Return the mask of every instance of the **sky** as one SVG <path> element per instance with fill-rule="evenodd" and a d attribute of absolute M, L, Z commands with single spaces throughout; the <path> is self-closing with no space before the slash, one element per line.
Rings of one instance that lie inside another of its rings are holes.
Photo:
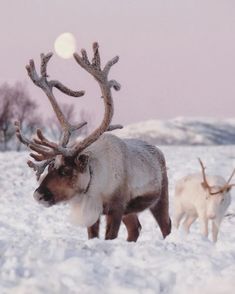
<path fill-rule="evenodd" d="M 114 56 L 119 55 L 120 59 L 119 63 L 113 67 L 110 73 L 110 79 L 116 79 L 122 86 L 121 91 L 113 93 L 114 101 L 114 123 L 127 124 L 152 119 L 167 119 L 181 116 L 192 117 L 216 117 L 221 118 L 234 116 L 235 96 L 235 0 L 101 0 L 97 1 L 89 0 L 0 0 L 1 7 L 0 14 L 0 34 L 1 38 L 0 71 L 0 82 L 12 83 L 19 81 L 25 83 L 32 97 L 39 105 L 42 116 L 49 117 L 53 115 L 48 101 L 42 90 L 33 85 L 26 72 L 25 66 L 31 57 L 38 65 L 40 53 L 53 52 L 55 39 L 62 33 L 71 32 L 76 38 L 78 51 L 85 47 L 90 55 L 92 42 L 99 41 L 101 56 L 104 63 Z M 48 73 L 52 79 L 57 79 L 73 89 L 80 90 L 86 90 L 86 96 L 79 98 L 72 98 L 55 91 L 56 96 L 60 103 L 74 103 L 77 113 L 82 109 L 90 113 L 95 123 L 103 117 L 103 106 L 98 86 L 91 76 L 77 65 L 73 59 L 66 60 L 54 55 L 48 67 Z"/>

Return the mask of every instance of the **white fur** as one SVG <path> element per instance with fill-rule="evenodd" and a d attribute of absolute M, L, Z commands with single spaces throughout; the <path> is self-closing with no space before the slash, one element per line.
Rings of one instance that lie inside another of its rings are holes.
<path fill-rule="evenodd" d="M 63 163 L 63 156 L 61 155 L 57 155 L 55 158 L 54 166 L 57 170 Z"/>
<path fill-rule="evenodd" d="M 110 134 L 104 134 L 99 139 L 84 150 L 85 154 L 89 155 L 89 162 L 85 171 L 79 173 L 75 176 L 71 186 L 67 188 L 67 199 L 71 206 L 71 220 L 77 224 L 88 227 L 94 224 L 102 213 L 104 204 L 112 202 L 112 197 L 116 198 L 119 197 L 120 204 L 124 207 L 132 199 L 136 197 L 144 197 L 148 195 L 159 197 L 162 187 L 163 173 L 165 173 L 165 162 L 163 154 L 157 148 L 139 140 L 133 139 L 129 139 L 123 140 Z M 57 155 L 55 163 L 57 169 L 63 162 L 63 158 Z"/>
<path fill-rule="evenodd" d="M 231 201 L 231 197 L 229 192 L 226 192 L 214 195 L 210 195 L 208 189 L 203 188 L 202 185 L 203 180 L 201 174 L 196 174 L 192 175 L 189 175 L 180 180 L 176 184 L 174 204 L 175 211 L 174 218 L 174 224 L 178 229 L 181 219 L 185 216 L 183 224 L 184 230 L 188 233 L 191 225 L 198 217 L 200 222 L 202 235 L 208 238 L 208 221 L 211 220 L 212 222 L 212 233 L 213 241 L 216 242 L 220 225 L 227 209 Z M 222 177 L 218 176 L 207 176 L 208 183 L 212 187 L 212 192 L 218 191 L 226 182 Z"/>
<path fill-rule="evenodd" d="M 104 134 L 95 142 L 87 148 L 84 152 L 89 154 L 89 164 L 92 171 L 92 177 L 90 186 L 85 196 L 79 193 L 75 198 L 78 200 L 71 202 L 72 216 L 75 222 L 87 226 L 96 222 L 103 209 L 103 203 L 108 202 L 115 193 L 124 193 L 118 196 L 122 199 L 123 203 L 127 203 L 132 198 L 152 194 L 159 195 L 162 185 L 162 174 L 165 167 L 164 157 L 160 150 L 141 141 L 132 139 L 122 140 L 117 137 L 110 134 Z M 81 176 L 76 185 L 80 187 L 85 187 L 90 179 L 88 168 Z"/>
<path fill-rule="evenodd" d="M 164 157 L 160 150 L 156 149 L 149 150 L 147 144 L 139 140 L 132 139 L 122 140 L 110 134 L 107 134 L 102 136 L 88 148 L 91 155 L 91 163 L 94 174 L 93 184 L 91 188 L 91 193 L 97 193 L 104 197 L 110 197 L 119 186 L 124 184 L 123 181 L 126 180 L 128 184 L 129 192 L 129 196 L 132 198 L 150 193 L 159 191 L 161 189 L 162 175 L 162 165 L 159 159 L 164 160 Z"/>
<path fill-rule="evenodd" d="M 85 194 L 74 197 L 70 202 L 71 209 L 70 218 L 71 222 L 77 225 L 88 227 L 94 224 L 98 219 L 101 214 L 103 209 L 102 202 L 97 199 L 94 200 L 93 198 Z"/>

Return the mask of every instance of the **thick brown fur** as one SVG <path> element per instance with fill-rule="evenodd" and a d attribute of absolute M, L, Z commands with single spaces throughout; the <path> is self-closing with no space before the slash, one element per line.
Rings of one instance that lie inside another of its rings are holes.
<path fill-rule="evenodd" d="M 131 213 L 133 214 L 130 214 L 123 216 L 122 220 L 125 225 L 127 229 L 128 237 L 127 236 L 127 241 L 132 242 L 136 242 L 139 236 L 141 228 L 142 228 L 137 216 L 138 215 Z"/>

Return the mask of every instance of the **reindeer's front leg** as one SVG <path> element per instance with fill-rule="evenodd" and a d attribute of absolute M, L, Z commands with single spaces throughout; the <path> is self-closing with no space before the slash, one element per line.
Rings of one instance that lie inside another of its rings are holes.
<path fill-rule="evenodd" d="M 118 232 L 120 227 L 121 222 L 123 213 L 123 211 L 116 210 L 118 211 L 111 211 L 113 212 L 107 215 L 106 216 L 106 227 L 105 240 L 109 240 L 114 239 L 118 236 Z"/>
<path fill-rule="evenodd" d="M 88 239 L 97 238 L 99 238 L 99 233 L 100 217 L 95 224 L 90 227 L 87 228 L 88 235 Z"/>
<path fill-rule="evenodd" d="M 130 214 L 123 216 L 122 220 L 125 225 L 127 229 L 128 234 L 127 241 L 132 242 L 136 242 L 139 236 L 141 228 L 142 228 L 140 222 L 139 222 L 137 214 L 131 213 L 133 214 Z"/>

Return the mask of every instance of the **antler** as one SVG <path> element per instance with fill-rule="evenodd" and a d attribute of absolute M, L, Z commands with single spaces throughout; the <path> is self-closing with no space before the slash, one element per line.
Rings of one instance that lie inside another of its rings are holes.
<path fill-rule="evenodd" d="M 32 60 L 29 61 L 29 65 L 25 66 L 29 76 L 34 83 L 44 91 L 47 96 L 60 123 L 63 130 L 63 132 L 59 143 L 62 147 L 66 147 L 72 132 L 84 126 L 87 122 L 80 123 L 76 125 L 72 125 L 67 121 L 60 108 L 54 96 L 53 91 L 53 86 L 65 94 L 74 97 L 81 97 L 86 93 L 83 91 L 74 91 L 70 89 L 65 86 L 60 82 L 55 80 L 49 81 L 46 79 L 48 78 L 47 71 L 47 65 L 53 54 L 49 52 L 47 55 L 41 54 L 41 66 L 40 68 L 41 76 L 38 75 L 36 71 L 34 61 Z"/>
<path fill-rule="evenodd" d="M 231 188 L 231 187 L 235 186 L 235 184 L 230 184 L 231 181 L 235 174 L 235 169 L 234 169 L 231 175 L 222 189 L 224 190 L 222 191 L 224 191 Z"/>
<path fill-rule="evenodd" d="M 210 194 L 210 195 L 214 195 L 225 192 L 225 191 L 233 186 L 235 186 L 235 184 L 230 184 L 230 183 L 232 179 L 235 174 L 235 168 L 233 171 L 231 175 L 225 185 L 221 187 L 218 191 L 214 192 L 212 192 L 212 188 L 208 183 L 207 178 L 206 180 L 205 167 L 203 164 L 203 163 L 199 157 L 198 159 L 202 169 L 203 181 L 204 187 L 207 188 Z"/>
<path fill-rule="evenodd" d="M 16 135 L 20 141 L 36 153 L 32 153 L 29 155 L 37 161 L 42 161 L 39 163 L 35 163 L 31 161 L 28 161 L 28 165 L 35 170 L 38 178 L 39 178 L 41 173 L 42 174 L 46 167 L 53 159 L 56 155 L 61 154 L 69 156 L 71 150 L 67 149 L 66 146 L 73 131 L 77 130 L 83 127 L 87 122 L 83 122 L 76 125 L 72 125 L 67 121 L 58 104 L 54 96 L 53 91 L 54 87 L 58 89 L 62 92 L 70 96 L 75 97 L 80 97 L 84 95 L 85 91 L 75 91 L 71 90 L 65 86 L 61 82 L 54 80 L 48 82 L 47 65 L 53 54 L 51 53 L 45 55 L 41 53 L 41 63 L 40 70 L 41 76 L 39 76 L 36 70 L 35 65 L 33 60 L 30 60 L 28 65 L 26 67 L 27 72 L 33 83 L 39 87 L 45 92 L 62 127 L 62 135 L 58 144 L 50 141 L 45 137 L 39 128 L 36 133 L 37 137 L 32 140 L 30 140 L 23 135 L 21 131 L 21 127 L 19 122 L 15 122 Z"/>
<path fill-rule="evenodd" d="M 40 176 L 44 171 L 48 164 L 53 160 L 54 154 L 50 154 L 51 150 L 47 149 L 42 146 L 41 147 L 40 151 L 39 152 L 39 147 L 34 141 L 36 140 L 30 140 L 25 137 L 22 133 L 20 129 L 20 123 L 15 121 L 16 135 L 20 142 L 21 142 L 31 149 L 33 150 L 37 149 L 38 154 L 30 153 L 30 156 L 34 158 L 37 161 L 41 161 L 36 163 L 35 163 L 30 160 L 27 161 L 28 166 L 34 170 L 36 172 L 37 180 L 39 180 Z"/>
<path fill-rule="evenodd" d="M 41 63 L 40 70 L 41 76 L 39 76 L 35 68 L 34 60 L 30 60 L 28 65 L 26 67 L 28 74 L 34 84 L 41 88 L 47 96 L 60 123 L 62 127 L 63 132 L 59 143 L 52 142 L 45 137 L 39 128 L 36 133 L 37 137 L 32 140 L 28 139 L 22 134 L 19 121 L 15 123 L 16 131 L 16 135 L 20 141 L 36 153 L 32 153 L 29 155 L 39 162 L 36 163 L 29 160 L 28 165 L 35 170 L 38 178 L 42 174 L 46 167 L 57 155 L 70 156 L 75 156 L 99 138 L 104 132 L 122 128 L 122 125 L 110 125 L 113 114 L 113 102 L 111 90 L 112 86 L 117 92 L 121 88 L 120 84 L 114 80 L 108 80 L 108 75 L 112 66 L 118 62 L 119 58 L 118 55 L 106 63 L 102 71 L 98 43 L 93 43 L 93 49 L 94 55 L 90 63 L 85 50 L 81 50 L 81 56 L 75 53 L 74 57 L 78 64 L 93 76 L 98 83 L 100 87 L 105 107 L 104 117 L 99 127 L 94 130 L 89 136 L 82 141 L 69 148 L 67 146 L 72 132 L 84 126 L 87 122 L 83 122 L 76 125 L 72 125 L 67 121 L 58 104 L 53 93 L 53 88 L 56 88 L 65 94 L 74 97 L 80 97 L 84 95 L 85 91 L 72 91 L 60 82 L 55 80 L 48 81 L 47 66 L 48 63 L 53 54 L 52 53 L 46 54 L 48 55 L 41 54 Z"/>
<path fill-rule="evenodd" d="M 104 132 L 116 129 L 122 128 L 122 125 L 116 125 L 110 126 L 111 121 L 113 116 L 113 102 L 111 90 L 112 86 L 116 91 L 120 91 L 121 85 L 117 81 L 113 80 L 108 80 L 108 75 L 110 70 L 112 66 L 118 62 L 119 58 L 118 56 L 114 57 L 114 58 L 107 62 L 102 71 L 101 66 L 99 50 L 99 46 L 96 41 L 93 45 L 93 49 L 94 55 L 91 63 L 89 60 L 85 49 L 81 49 L 81 56 L 74 52 L 74 57 L 78 64 L 94 77 L 98 83 L 100 87 L 105 108 L 104 115 L 103 119 L 99 127 L 94 130 L 91 134 L 82 141 L 75 145 L 73 150 L 75 154 L 79 153 L 98 139 Z"/>
<path fill-rule="evenodd" d="M 210 185 L 209 185 L 207 180 L 206 178 L 205 169 L 206 169 L 203 163 L 199 157 L 198 159 L 201 166 L 202 170 L 203 181 L 204 187 L 208 189 L 210 194 L 211 194 L 211 189 Z"/>

